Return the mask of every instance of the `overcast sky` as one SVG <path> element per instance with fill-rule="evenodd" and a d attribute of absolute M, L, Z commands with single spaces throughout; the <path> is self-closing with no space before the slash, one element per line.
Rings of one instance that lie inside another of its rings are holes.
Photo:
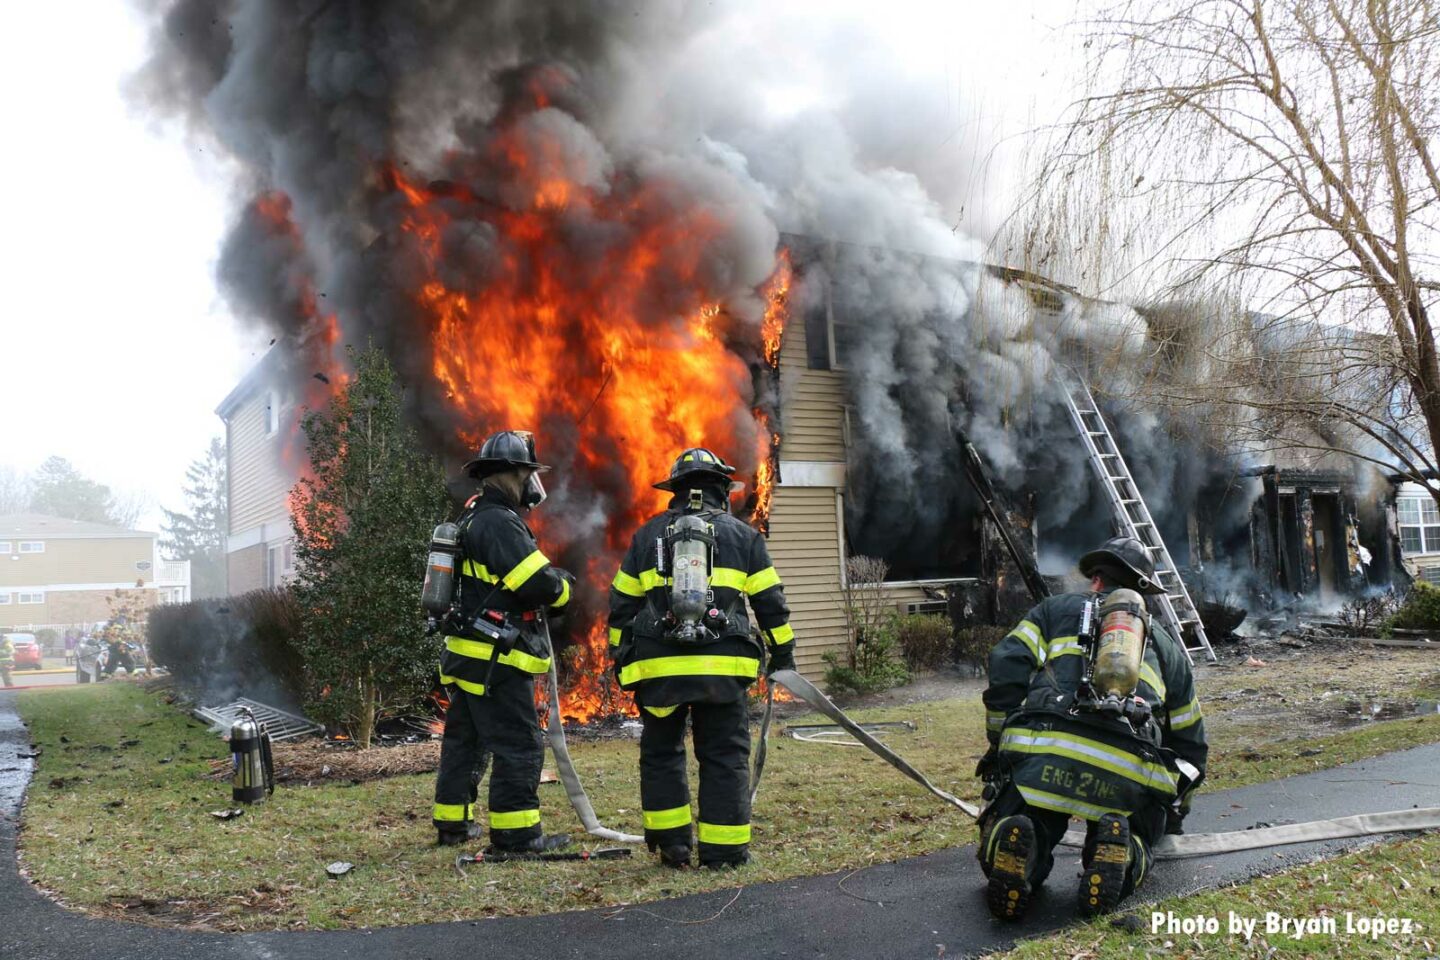
<path fill-rule="evenodd" d="M 239 330 L 215 290 L 214 265 L 231 204 L 223 164 L 130 109 L 120 89 L 146 56 L 146 29 L 128 3 L 110 1 L 82 5 L 43 3 L 10 5 L 0 43 L 0 74 L 10 136 L 0 156 L 0 174 L 6 189 L 0 293 L 0 466 L 29 471 L 50 455 L 65 456 L 91 477 L 120 490 L 144 491 L 159 505 L 178 507 L 185 468 L 223 428 L 213 409 L 266 346 L 264 338 Z M 982 13 L 949 1 L 797 0 L 812 16 L 845 18 L 874 32 L 877 47 L 893 49 L 897 68 L 928 79 L 947 106 L 946 122 L 933 132 L 937 157 L 961 142 L 989 145 L 1019 131 L 1054 109 L 1056 31 L 1075 11 L 1070 0 L 1013 0 Z M 983 170 L 972 163 L 954 174 L 974 200 L 968 215 L 974 223 L 993 218 L 1004 201 L 1009 154 L 1001 153 L 1000 168 Z M 801 107 L 819 93 L 801 81 L 775 91 L 777 109 Z M 159 510 L 152 507 L 141 526 L 158 530 Z"/>

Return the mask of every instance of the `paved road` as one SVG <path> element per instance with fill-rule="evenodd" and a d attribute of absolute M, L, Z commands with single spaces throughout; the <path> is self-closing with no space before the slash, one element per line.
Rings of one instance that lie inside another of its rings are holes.
<path fill-rule="evenodd" d="M 462 956 L 502 955 L 508 960 L 615 957 L 701 960 L 746 958 L 926 958 L 973 955 L 1065 925 L 1073 915 L 1072 877 L 1078 873 L 1074 855 L 1061 855 L 1048 888 L 1023 926 L 1002 926 L 988 918 L 972 848 L 950 850 L 862 871 L 745 887 L 732 904 L 734 889 L 655 903 L 615 914 L 614 909 L 375 930 L 227 935 L 160 929 L 84 918 L 56 907 L 18 877 L 14 863 L 14 815 L 30 768 L 24 730 L 13 712 L 13 697 L 0 693 L 0 957 L 33 960 L 350 960 L 357 957 L 450 960 Z M 1440 745 L 1433 745 L 1300 777 L 1199 797 L 1189 825 L 1198 831 L 1241 829 L 1258 821 L 1322 819 L 1344 814 L 1440 805 Z M 1161 864 L 1145 891 L 1150 898 L 1241 881 L 1261 872 L 1340 851 L 1361 841 L 1340 841 Z M 718 915 L 704 925 L 680 925 Z"/>

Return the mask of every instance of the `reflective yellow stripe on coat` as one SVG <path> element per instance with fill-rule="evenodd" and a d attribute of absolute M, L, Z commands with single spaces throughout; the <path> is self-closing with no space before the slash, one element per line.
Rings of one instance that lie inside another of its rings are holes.
<path fill-rule="evenodd" d="M 448 635 L 445 640 L 447 650 L 453 653 L 478 660 L 487 661 L 491 659 L 494 651 L 493 645 L 487 642 L 470 640 Z M 537 674 L 549 672 L 550 658 L 539 658 L 519 650 L 512 650 L 500 655 L 499 663 L 510 666 L 528 673 Z"/>
<path fill-rule="evenodd" d="M 654 658 L 637 661 L 622 668 L 619 679 L 623 685 L 645 680 L 681 676 L 718 676 L 757 679 L 759 671 L 759 661 L 753 657 L 689 655 Z"/>

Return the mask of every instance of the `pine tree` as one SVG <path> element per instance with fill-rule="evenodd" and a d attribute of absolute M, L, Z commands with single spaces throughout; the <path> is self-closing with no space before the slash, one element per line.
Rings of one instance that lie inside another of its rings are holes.
<path fill-rule="evenodd" d="M 106 524 L 115 522 L 111 510 L 113 498 L 110 488 L 83 476 L 67 459 L 52 455 L 42 463 L 31 479 L 32 486 L 29 509 L 33 512 L 62 518 Z"/>
<path fill-rule="evenodd" d="M 307 711 L 318 720 L 345 726 L 361 745 L 368 748 L 380 715 L 418 707 L 429 689 L 440 651 L 438 639 L 426 638 L 419 596 L 429 535 L 434 525 L 445 518 L 449 504 L 440 465 L 421 450 L 412 431 L 404 424 L 395 374 L 382 352 L 373 348 L 350 356 L 356 373 L 321 412 L 309 412 L 302 421 L 312 473 L 297 484 L 291 495 L 298 572 L 293 587 L 302 616 L 297 642 L 305 662 Z"/>
<path fill-rule="evenodd" d="M 162 510 L 164 517 L 161 547 L 171 559 L 191 561 L 191 595 L 196 599 L 225 596 L 226 590 L 226 538 L 228 527 L 228 497 L 225 448 L 221 438 L 214 437 L 205 454 L 192 462 L 186 472 L 187 482 L 184 492 L 186 507 L 184 511 Z"/>

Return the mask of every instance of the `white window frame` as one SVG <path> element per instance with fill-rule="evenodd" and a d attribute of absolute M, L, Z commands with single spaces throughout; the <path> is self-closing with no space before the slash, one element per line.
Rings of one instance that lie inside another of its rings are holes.
<path fill-rule="evenodd" d="M 17 603 L 21 605 L 43 605 L 45 602 L 45 593 L 42 591 L 38 592 L 21 592 L 17 593 Z"/>
<path fill-rule="evenodd" d="M 11 541 L 0 541 L 0 555 L 6 555 L 12 553 L 12 545 Z"/>
<path fill-rule="evenodd" d="M 18 552 L 22 554 L 41 554 L 45 553 L 45 541 L 18 541 Z"/>
<path fill-rule="evenodd" d="M 285 541 L 283 546 L 281 570 L 283 575 L 292 575 L 295 571 L 295 561 L 294 544 L 293 539 Z"/>
<path fill-rule="evenodd" d="M 1397 526 L 1402 546 L 1402 551 L 1408 556 L 1426 555 L 1440 553 L 1440 508 L 1429 495 L 1407 495 L 1397 498 L 1396 506 Z M 1416 551 L 1403 549 L 1406 530 L 1414 531 L 1419 538 L 1421 550 Z M 1413 504 L 1414 508 L 1413 518 L 1418 519 L 1418 523 L 1404 523 L 1406 508 Z"/>
<path fill-rule="evenodd" d="M 0 592 L 0 605 L 7 605 L 11 604 L 12 600 L 11 594 L 8 592 Z"/>
<path fill-rule="evenodd" d="M 265 410 L 265 436 L 273 436 L 278 432 L 280 423 L 280 397 L 277 391 L 272 390 L 267 393 L 267 404 Z"/>

